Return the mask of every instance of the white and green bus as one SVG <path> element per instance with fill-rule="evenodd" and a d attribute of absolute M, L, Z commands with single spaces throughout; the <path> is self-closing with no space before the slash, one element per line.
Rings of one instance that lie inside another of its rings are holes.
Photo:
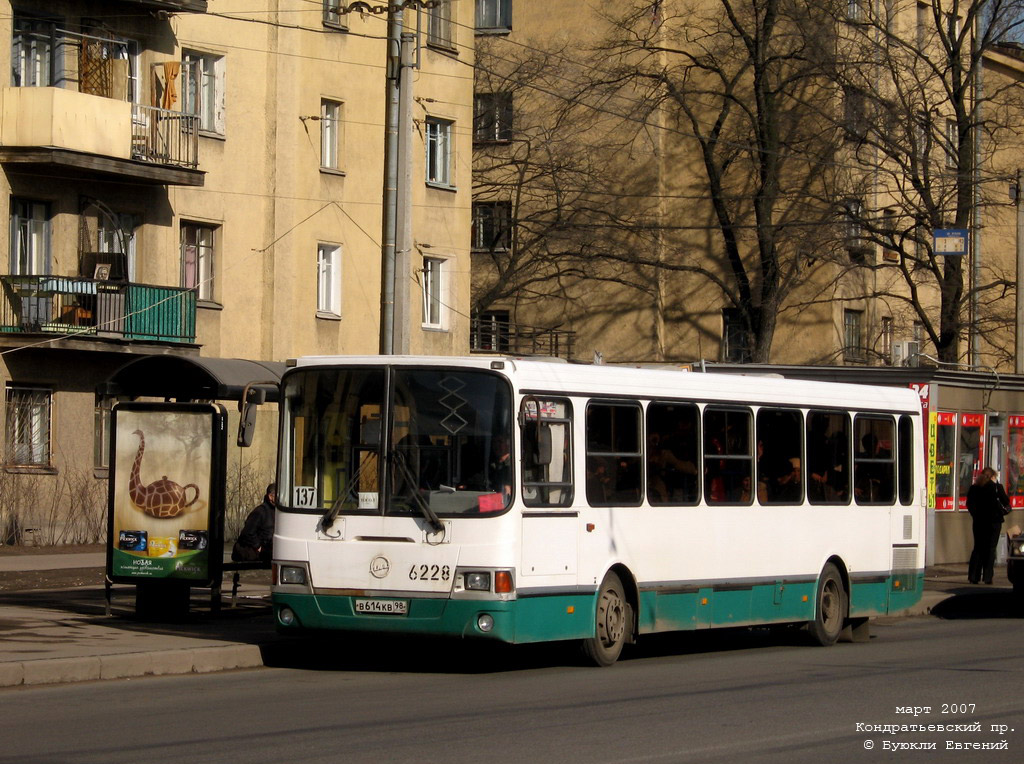
<path fill-rule="evenodd" d="M 866 639 L 868 618 L 901 611 L 919 600 L 923 582 L 925 485 L 921 410 L 917 393 L 904 389 L 524 359 L 377 356 L 298 358 L 282 378 L 278 511 L 274 545 L 273 603 L 282 631 L 337 630 L 489 638 L 511 643 L 580 639 L 585 654 L 600 666 L 614 663 L 624 645 L 649 632 L 803 622 L 814 641 L 827 646 L 842 636 Z"/>

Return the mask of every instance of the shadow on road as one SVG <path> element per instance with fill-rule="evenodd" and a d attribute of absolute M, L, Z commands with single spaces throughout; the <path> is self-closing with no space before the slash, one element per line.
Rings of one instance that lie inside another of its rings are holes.
<path fill-rule="evenodd" d="M 1014 596 L 1012 590 L 1000 588 L 981 590 L 976 586 L 949 590 L 950 596 L 931 609 L 931 615 L 945 619 L 1019 618 L 1024 616 L 1024 606 L 1021 599 Z"/>

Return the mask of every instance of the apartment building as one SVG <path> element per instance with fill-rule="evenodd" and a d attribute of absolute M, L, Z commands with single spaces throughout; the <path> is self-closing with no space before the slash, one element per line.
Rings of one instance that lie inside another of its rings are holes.
<path fill-rule="evenodd" d="M 928 362 L 950 338 L 940 314 L 957 315 L 958 363 L 1014 369 L 1015 228 L 1008 188 L 1020 161 L 1012 111 L 1021 72 L 1011 49 L 992 47 L 985 52 L 980 169 L 970 182 L 976 203 L 969 215 L 970 251 L 961 257 L 963 290 L 951 290 L 946 257 L 935 252 L 934 229 L 954 228 L 963 199 L 955 180 L 969 174 L 973 85 L 963 90 L 962 114 L 941 95 L 953 67 L 920 74 L 927 64 L 942 63 L 942 49 L 952 39 L 970 56 L 970 25 L 940 2 L 818 3 L 821 18 L 804 19 L 779 6 L 777 25 L 801 34 L 778 34 L 778 57 L 804 91 L 787 84 L 789 104 L 766 118 L 784 122 L 775 135 L 758 134 L 756 97 L 747 78 L 728 79 L 745 55 L 740 34 L 725 19 L 718 1 L 648 3 L 625 9 L 613 2 L 535 4 L 508 0 L 478 0 L 474 200 L 474 346 L 483 349 L 512 345 L 520 327 L 565 334 L 561 354 L 587 360 L 596 352 L 611 361 L 716 361 L 867 366 Z M 774 321 L 770 353 L 753 360 L 749 337 L 761 321 Z M 758 196 L 766 157 L 783 165 L 771 182 L 783 181 L 774 197 Z M 919 76 L 918 112 L 900 72 Z M 729 120 L 747 111 L 750 124 L 730 133 Z M 736 26 L 757 24 L 738 4 Z M 583 170 L 574 151 L 590 154 Z M 714 152 L 715 178 L 704 160 Z M 857 77 L 842 62 L 858 62 Z M 964 17 L 977 4 L 958 5 Z M 806 47 L 787 51 L 791 38 Z"/>
<path fill-rule="evenodd" d="M 377 353 L 381 327 L 383 197 L 388 16 L 386 4 L 311 0 L 60 0 L 37 2 L 0 2 L 0 44 L 11 63 L 10 80 L 0 86 L 0 166 L 10 222 L 0 279 L 0 377 L 5 393 L 1 533 L 40 527 L 44 542 L 60 535 L 53 514 L 67 511 L 70 495 L 103 502 L 107 464 L 107 424 L 113 399 L 149 389 L 121 390 L 105 383 L 131 360 L 159 357 L 157 397 L 176 397 L 174 376 L 188 377 L 194 364 L 230 358 L 273 363 L 304 354 Z M 405 353 L 452 354 L 467 347 L 469 326 L 470 128 L 472 114 L 473 10 L 468 3 L 446 2 L 403 10 L 404 30 L 411 33 L 411 108 L 403 124 L 411 240 L 399 259 L 394 281 L 404 301 L 396 314 Z M 270 416 L 261 425 L 263 448 L 228 458 L 252 471 L 260 487 L 271 478 L 274 429 Z"/>

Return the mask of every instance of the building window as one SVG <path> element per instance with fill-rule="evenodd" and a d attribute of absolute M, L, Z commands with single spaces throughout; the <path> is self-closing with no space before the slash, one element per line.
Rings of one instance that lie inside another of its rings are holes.
<path fill-rule="evenodd" d="M 10 274 L 15 275 L 43 275 L 50 273 L 50 218 L 49 205 L 43 202 L 12 198 L 11 203 L 10 234 Z"/>
<path fill-rule="evenodd" d="M 451 50 L 455 49 L 454 27 L 452 20 L 452 5 L 450 0 L 441 0 L 439 4 L 427 10 L 427 44 Z"/>
<path fill-rule="evenodd" d="M 863 5 L 864 0 L 847 0 L 847 6 L 846 15 L 848 20 L 853 22 L 862 21 L 865 16 Z"/>
<path fill-rule="evenodd" d="M 224 134 L 224 57 L 190 51 L 184 51 L 181 72 L 182 109 L 184 113 L 198 116 L 200 130 L 219 134 Z"/>
<path fill-rule="evenodd" d="M 894 325 L 892 317 L 882 317 L 881 322 L 880 342 L 881 346 L 880 350 L 883 358 L 886 363 L 890 363 L 892 359 L 894 332 Z"/>
<path fill-rule="evenodd" d="M 741 311 L 735 308 L 726 308 L 722 310 L 723 324 L 723 336 L 722 358 L 724 362 L 739 363 L 748 363 L 752 360 L 751 347 L 751 336 Z"/>
<path fill-rule="evenodd" d="M 321 168 L 335 170 L 340 169 L 341 130 L 341 121 L 342 103 L 325 99 L 321 101 Z"/>
<path fill-rule="evenodd" d="M 445 275 L 444 260 L 439 258 L 423 257 L 422 281 L 423 311 L 422 323 L 424 327 L 439 329 L 443 328 L 445 289 L 444 279 Z"/>
<path fill-rule="evenodd" d="M 8 465 L 21 466 L 50 466 L 50 431 L 52 391 L 45 389 L 8 385 L 6 392 L 6 461 Z"/>
<path fill-rule="evenodd" d="M 477 93 L 474 97 L 474 141 L 479 142 L 506 142 L 512 139 L 512 110 L 513 102 L 511 93 Z"/>
<path fill-rule="evenodd" d="M 341 275 L 341 248 L 335 245 L 321 244 L 318 246 L 317 263 L 317 285 L 318 289 L 317 312 L 341 317 L 340 287 Z"/>
<path fill-rule="evenodd" d="M 428 117 L 426 121 L 426 183 L 451 187 L 451 154 L 452 122 L 435 118 Z"/>
<path fill-rule="evenodd" d="M 954 169 L 958 167 L 959 144 L 958 127 L 956 120 L 952 119 L 947 119 L 946 124 L 946 138 L 947 142 L 946 159 L 946 167 L 950 169 Z"/>
<path fill-rule="evenodd" d="M 347 28 L 346 21 L 347 14 L 343 9 L 346 0 L 322 0 L 323 9 L 322 14 L 323 25 L 329 27 L 343 29 Z"/>
<path fill-rule="evenodd" d="M 868 114 L 867 95 L 861 90 L 856 88 L 848 87 L 843 90 L 843 125 L 847 138 L 854 140 L 865 138 L 868 127 Z"/>
<path fill-rule="evenodd" d="M 844 359 L 851 361 L 864 361 L 863 334 L 863 311 L 846 309 L 844 313 Z"/>
<path fill-rule="evenodd" d="M 511 27 L 511 0 L 476 0 L 476 15 L 475 26 L 478 31 L 509 31 Z"/>
<path fill-rule="evenodd" d="M 511 205 L 507 202 L 474 202 L 472 212 L 472 250 L 485 252 L 508 251 L 511 247 Z"/>
<path fill-rule="evenodd" d="M 215 227 L 190 223 L 181 223 L 181 243 L 182 287 L 196 291 L 197 300 L 213 301 L 214 293 L 214 257 Z"/>
<path fill-rule="evenodd" d="M 53 21 L 35 18 L 15 17 L 13 24 L 12 47 L 12 85 L 18 87 L 44 87 L 56 84 L 55 67 L 62 50 L 62 42 L 57 33 L 57 25 Z"/>
<path fill-rule="evenodd" d="M 510 318 L 508 310 L 497 310 L 493 311 L 481 312 L 473 316 L 471 324 L 471 349 L 475 351 L 504 353 L 510 351 Z"/>
<path fill-rule="evenodd" d="M 97 262 L 106 262 L 110 264 L 109 280 L 136 282 L 136 229 L 139 224 L 139 218 L 131 214 L 101 214 L 98 226 L 98 252 L 108 256 L 107 258 L 97 258 Z M 95 274 L 85 273 L 81 275 L 89 277 Z"/>

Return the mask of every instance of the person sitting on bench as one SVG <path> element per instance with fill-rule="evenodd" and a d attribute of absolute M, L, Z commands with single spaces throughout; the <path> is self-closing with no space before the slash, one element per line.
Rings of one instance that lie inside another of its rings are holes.
<path fill-rule="evenodd" d="M 272 546 L 274 531 L 276 504 L 276 485 L 272 483 L 267 486 L 263 502 L 251 511 L 238 538 L 233 547 L 231 559 L 237 562 L 261 561 L 269 563 L 272 558 Z"/>

